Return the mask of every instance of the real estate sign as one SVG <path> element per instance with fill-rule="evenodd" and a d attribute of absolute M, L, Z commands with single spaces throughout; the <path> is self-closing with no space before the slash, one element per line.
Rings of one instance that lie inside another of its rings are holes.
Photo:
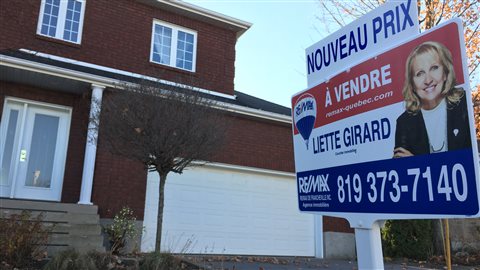
<path fill-rule="evenodd" d="M 308 87 L 314 86 L 330 78 L 339 72 L 370 57 L 402 40 L 409 38 L 419 33 L 417 8 L 416 1 L 409 0 L 401 1 L 396 0 L 394 1 L 389 1 L 344 27 L 340 30 L 314 44 L 306 49 L 307 75 Z"/>
<path fill-rule="evenodd" d="M 474 133 L 473 110 L 469 86 L 462 24 L 460 20 L 454 20 L 417 36 L 354 66 L 307 90 L 292 96 L 293 134 L 299 209 L 304 211 L 348 218 L 362 216 L 370 220 L 412 218 L 453 217 L 479 217 L 479 163 Z M 426 105 L 436 91 L 443 91 L 439 99 L 432 98 L 435 102 L 443 100 L 441 113 L 431 114 Z M 412 94 L 417 97 L 416 111 L 407 109 L 413 107 Z M 411 84 L 415 85 L 413 90 L 407 88 Z"/>

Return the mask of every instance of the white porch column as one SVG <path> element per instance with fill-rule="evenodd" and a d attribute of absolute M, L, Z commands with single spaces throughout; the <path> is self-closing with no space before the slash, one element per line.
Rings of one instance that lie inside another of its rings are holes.
<path fill-rule="evenodd" d="M 88 127 L 83 170 L 80 197 L 78 204 L 85 204 L 90 205 L 92 204 L 91 199 L 94 172 L 96 156 L 98 133 L 98 129 L 99 119 L 96 119 L 97 123 L 96 125 L 91 121 L 95 117 L 99 117 L 101 110 L 101 106 L 103 91 L 105 87 L 92 84 L 92 94 L 89 123 Z"/>

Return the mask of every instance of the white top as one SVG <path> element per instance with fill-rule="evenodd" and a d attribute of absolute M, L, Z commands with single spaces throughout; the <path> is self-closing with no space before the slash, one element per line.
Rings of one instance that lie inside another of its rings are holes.
<path fill-rule="evenodd" d="M 421 109 L 428 136 L 430 147 L 430 153 L 432 153 L 448 151 L 447 130 L 447 107 L 445 99 L 442 99 L 439 105 L 438 105 L 433 109 L 429 110 Z"/>

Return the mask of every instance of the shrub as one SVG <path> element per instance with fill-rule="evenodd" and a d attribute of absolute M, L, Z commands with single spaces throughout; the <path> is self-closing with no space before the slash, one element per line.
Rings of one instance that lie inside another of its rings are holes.
<path fill-rule="evenodd" d="M 108 236 L 109 241 L 110 245 L 110 250 L 112 254 L 119 254 L 123 249 L 128 241 L 138 236 L 139 233 L 135 226 L 136 219 L 132 210 L 128 207 L 123 207 L 119 213 L 115 215 L 114 219 L 112 224 L 105 226 L 104 230 Z"/>
<path fill-rule="evenodd" d="M 91 251 L 84 255 L 87 259 L 93 263 L 97 269 L 102 269 L 100 270 L 107 269 L 114 269 L 118 262 L 119 262 L 118 257 L 108 253 L 103 253 L 95 251 Z"/>
<path fill-rule="evenodd" d="M 72 249 L 68 250 L 57 253 L 43 269 L 46 270 L 96 270 L 98 269 L 95 264 L 94 261 L 87 256 L 81 254 Z"/>
<path fill-rule="evenodd" d="M 48 240 L 48 235 L 54 227 L 47 228 L 43 223 L 44 214 L 41 213 L 35 217 L 32 217 L 32 212 L 24 210 L 19 214 L 13 214 L 8 217 L 3 213 L 0 217 L 0 257 L 3 262 L 15 267 L 23 267 L 30 266 L 37 260 L 43 259 L 46 254 L 45 250 Z"/>
<path fill-rule="evenodd" d="M 70 249 L 59 253 L 53 257 L 51 261 L 42 269 L 45 270 L 109 270 L 122 269 L 126 270 L 131 269 L 138 269 L 137 265 L 133 265 L 129 267 L 125 265 L 123 261 L 118 257 L 109 253 L 104 253 L 95 251 L 91 251 L 87 253 L 80 253 L 72 249 Z"/>
<path fill-rule="evenodd" d="M 382 238 L 384 253 L 386 256 L 393 257 L 403 257 L 413 259 L 420 259 L 424 260 L 433 254 L 433 235 L 432 220 L 387 220 L 385 226 L 385 227 L 382 231 Z"/>

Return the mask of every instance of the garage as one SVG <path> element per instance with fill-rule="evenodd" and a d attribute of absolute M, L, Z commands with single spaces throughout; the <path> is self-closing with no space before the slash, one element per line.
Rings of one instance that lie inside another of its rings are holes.
<path fill-rule="evenodd" d="M 314 217 L 308 214 L 302 214 L 298 211 L 295 179 L 293 174 L 252 168 L 218 164 L 210 164 L 185 170 L 182 175 L 169 174 L 165 190 L 165 201 L 162 243 L 162 250 L 167 250 L 171 252 L 249 255 L 306 256 L 315 256 Z M 159 176 L 154 172 L 148 174 L 143 233 L 141 245 L 142 251 L 153 251 L 155 244 L 156 220 Z"/>

